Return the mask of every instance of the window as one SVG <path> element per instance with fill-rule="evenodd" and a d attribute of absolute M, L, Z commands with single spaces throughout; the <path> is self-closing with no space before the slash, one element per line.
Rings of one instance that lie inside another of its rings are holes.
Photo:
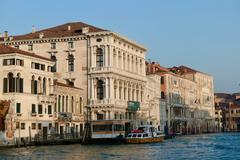
<path fill-rule="evenodd" d="M 21 130 L 24 130 L 25 128 L 25 123 L 21 123 Z"/>
<path fill-rule="evenodd" d="M 28 51 L 33 51 L 33 45 L 31 44 L 29 45 L 28 46 Z"/>
<path fill-rule="evenodd" d="M 161 99 L 165 99 L 165 93 L 163 92 L 161 92 Z"/>
<path fill-rule="evenodd" d="M 20 59 L 16 59 L 16 65 L 20 66 L 24 66 L 24 61 Z"/>
<path fill-rule="evenodd" d="M 51 69 L 51 72 L 56 72 L 57 66 L 57 61 L 56 57 L 54 53 L 52 53 L 50 59 L 55 62 Z"/>
<path fill-rule="evenodd" d="M 74 55 L 70 54 L 68 56 L 68 72 L 73 72 L 74 70 Z"/>
<path fill-rule="evenodd" d="M 32 113 L 36 113 L 36 105 L 34 104 L 32 104 Z"/>
<path fill-rule="evenodd" d="M 97 85 L 97 99 L 102 100 L 104 97 L 104 82 L 102 80 L 98 80 Z"/>
<path fill-rule="evenodd" d="M 52 106 L 50 105 L 48 105 L 48 114 L 52 114 Z"/>
<path fill-rule="evenodd" d="M 19 49 L 19 45 L 17 45 L 13 46 L 17 49 Z"/>
<path fill-rule="evenodd" d="M 15 78 L 16 88 L 16 92 L 19 93 L 23 93 L 23 78 L 20 77 L 20 73 L 18 73 L 17 76 L 17 78 Z"/>
<path fill-rule="evenodd" d="M 37 94 L 38 92 L 38 81 L 34 79 L 36 78 L 33 76 L 32 75 L 31 86 L 31 93 L 33 94 Z"/>
<path fill-rule="evenodd" d="M 32 62 L 31 68 L 39 70 L 43 70 L 44 72 L 45 68 L 45 65 L 43 64 Z"/>
<path fill-rule="evenodd" d="M 15 65 L 15 59 L 13 58 L 11 59 L 3 59 L 3 66 L 14 65 Z"/>
<path fill-rule="evenodd" d="M 103 65 L 103 61 L 104 63 L 103 58 L 103 49 L 102 48 L 98 48 L 96 52 L 96 66 L 98 67 L 102 67 Z"/>
<path fill-rule="evenodd" d="M 31 126 L 33 127 L 31 127 L 34 131 L 36 128 L 36 123 L 32 123 Z"/>
<path fill-rule="evenodd" d="M 16 129 L 19 129 L 19 122 L 16 122 Z"/>
<path fill-rule="evenodd" d="M 70 49 L 74 48 L 74 43 L 72 42 L 68 42 L 68 48 Z"/>
<path fill-rule="evenodd" d="M 16 103 L 16 113 L 21 113 L 21 103 Z"/>
<path fill-rule="evenodd" d="M 51 49 L 56 49 L 56 43 L 51 43 Z"/>
<path fill-rule="evenodd" d="M 164 84 L 164 77 L 162 75 L 161 80 L 161 84 Z"/>
<path fill-rule="evenodd" d="M 80 97 L 79 102 L 80 110 L 80 114 L 82 114 L 82 97 Z"/>
<path fill-rule="evenodd" d="M 40 123 L 38 123 L 38 129 L 41 130 L 42 126 L 42 124 Z"/>
<path fill-rule="evenodd" d="M 40 103 L 38 106 L 38 114 L 42 114 L 43 113 L 42 109 L 42 105 Z"/>

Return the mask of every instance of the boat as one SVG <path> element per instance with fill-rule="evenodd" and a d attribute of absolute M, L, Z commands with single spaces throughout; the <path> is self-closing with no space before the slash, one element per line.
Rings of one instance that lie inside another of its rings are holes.
<path fill-rule="evenodd" d="M 142 125 L 136 130 L 134 130 L 130 133 L 128 135 L 125 140 L 126 143 L 131 144 L 136 144 L 149 143 L 153 143 L 162 142 L 164 138 L 164 134 L 159 131 L 157 131 L 157 129 L 151 125 Z"/>

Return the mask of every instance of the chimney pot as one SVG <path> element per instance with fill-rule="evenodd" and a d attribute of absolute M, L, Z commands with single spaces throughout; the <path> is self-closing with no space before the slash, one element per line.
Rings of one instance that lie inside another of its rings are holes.
<path fill-rule="evenodd" d="M 4 31 L 4 38 L 8 38 L 8 31 Z"/>
<path fill-rule="evenodd" d="M 32 25 L 32 33 L 35 33 L 36 31 L 36 29 L 34 25 Z"/>
<path fill-rule="evenodd" d="M 44 36 L 44 33 L 39 33 L 39 37 L 41 40 Z"/>

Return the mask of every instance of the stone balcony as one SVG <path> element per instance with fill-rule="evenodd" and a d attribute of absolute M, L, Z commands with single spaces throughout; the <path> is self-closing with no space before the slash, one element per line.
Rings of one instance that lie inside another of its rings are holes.
<path fill-rule="evenodd" d="M 89 68 L 89 74 L 104 73 L 116 73 L 121 75 L 126 76 L 133 79 L 137 79 L 141 80 L 146 81 L 146 77 L 143 75 L 138 74 L 140 73 L 131 72 L 123 69 L 111 67 L 93 67 Z"/>
<path fill-rule="evenodd" d="M 48 95 L 38 94 L 37 97 L 38 101 L 42 103 L 46 103 L 53 104 L 56 102 L 55 96 L 51 94 L 52 95 Z"/>

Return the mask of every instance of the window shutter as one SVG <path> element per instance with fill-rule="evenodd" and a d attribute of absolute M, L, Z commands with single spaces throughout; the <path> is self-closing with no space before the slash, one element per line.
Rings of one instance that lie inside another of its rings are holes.
<path fill-rule="evenodd" d="M 13 89 L 12 87 L 12 92 L 15 92 L 16 86 L 15 82 L 16 84 L 16 78 L 12 78 L 12 83 Z"/>
<path fill-rule="evenodd" d="M 8 79 L 6 78 L 4 78 L 3 87 L 3 92 L 5 93 L 9 92 L 7 90 L 8 85 L 7 81 L 8 83 Z"/>
<path fill-rule="evenodd" d="M 23 78 L 20 78 L 20 93 L 23 93 Z"/>
<path fill-rule="evenodd" d="M 35 80 L 34 83 L 34 94 L 37 94 L 37 80 Z"/>

